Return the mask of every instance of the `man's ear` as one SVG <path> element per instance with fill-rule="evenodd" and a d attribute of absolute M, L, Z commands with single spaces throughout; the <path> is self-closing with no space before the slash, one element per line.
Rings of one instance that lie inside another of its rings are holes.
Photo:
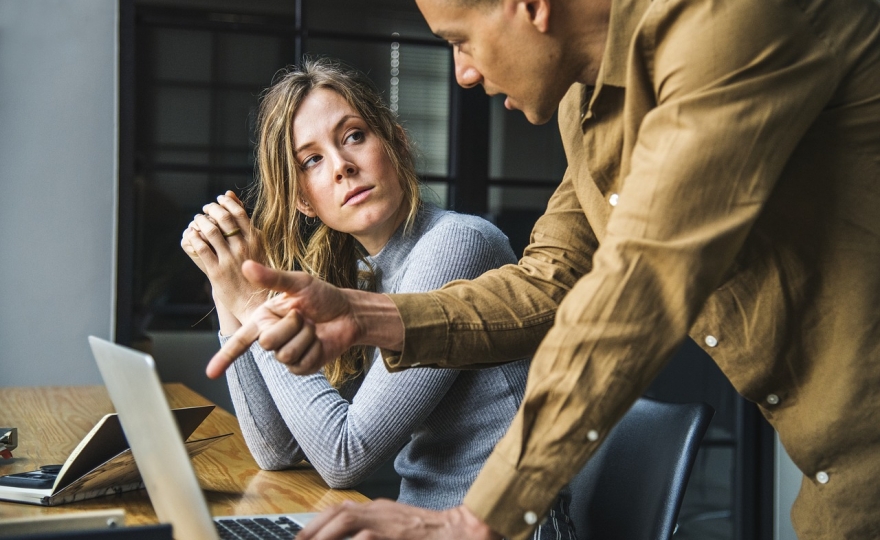
<path fill-rule="evenodd" d="M 550 4 L 551 0 L 517 0 L 517 10 L 522 10 L 523 14 L 528 17 L 529 23 L 533 25 L 540 33 L 545 33 L 549 30 L 550 12 L 551 7 Z"/>

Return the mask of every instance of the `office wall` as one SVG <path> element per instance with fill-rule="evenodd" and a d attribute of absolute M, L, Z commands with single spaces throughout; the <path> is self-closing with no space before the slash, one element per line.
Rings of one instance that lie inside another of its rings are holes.
<path fill-rule="evenodd" d="M 790 511 L 801 485 L 803 475 L 790 458 L 776 436 L 775 478 L 774 540 L 797 540 L 790 518 Z"/>
<path fill-rule="evenodd" d="M 98 384 L 100 377 L 89 352 L 86 335 L 93 334 L 107 338 L 112 336 L 115 286 L 117 25 L 118 5 L 116 0 L 0 0 L 0 386 L 83 384 Z"/>

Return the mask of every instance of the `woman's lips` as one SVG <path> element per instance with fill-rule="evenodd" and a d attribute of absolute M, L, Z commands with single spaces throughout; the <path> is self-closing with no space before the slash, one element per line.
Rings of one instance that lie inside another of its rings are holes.
<path fill-rule="evenodd" d="M 346 195 L 345 201 L 343 205 L 351 205 L 360 203 L 368 197 L 373 188 L 369 187 L 364 187 L 362 188 L 358 188 L 351 191 Z"/>

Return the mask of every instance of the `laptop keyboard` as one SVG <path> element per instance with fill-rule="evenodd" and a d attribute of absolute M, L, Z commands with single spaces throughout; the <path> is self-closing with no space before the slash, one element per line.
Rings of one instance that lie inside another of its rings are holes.
<path fill-rule="evenodd" d="M 241 540 L 289 540 L 295 538 L 301 527 L 287 517 L 282 516 L 275 518 L 226 518 L 214 520 L 219 536 L 222 540 L 232 539 Z"/>

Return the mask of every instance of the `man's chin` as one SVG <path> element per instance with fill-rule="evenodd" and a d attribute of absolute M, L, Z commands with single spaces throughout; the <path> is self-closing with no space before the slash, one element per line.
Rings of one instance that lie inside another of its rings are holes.
<path fill-rule="evenodd" d="M 515 104 L 509 96 L 505 99 L 504 106 L 509 110 L 520 110 L 531 124 L 538 125 L 544 124 L 551 120 L 558 106 L 558 102 L 553 104 L 545 103 L 543 99 L 537 106 L 521 106 L 521 104 Z"/>
<path fill-rule="evenodd" d="M 522 111 L 526 118 L 528 122 L 534 125 L 542 125 L 550 121 L 553 117 L 555 110 L 554 108 L 548 112 L 543 111 L 527 110 Z"/>

